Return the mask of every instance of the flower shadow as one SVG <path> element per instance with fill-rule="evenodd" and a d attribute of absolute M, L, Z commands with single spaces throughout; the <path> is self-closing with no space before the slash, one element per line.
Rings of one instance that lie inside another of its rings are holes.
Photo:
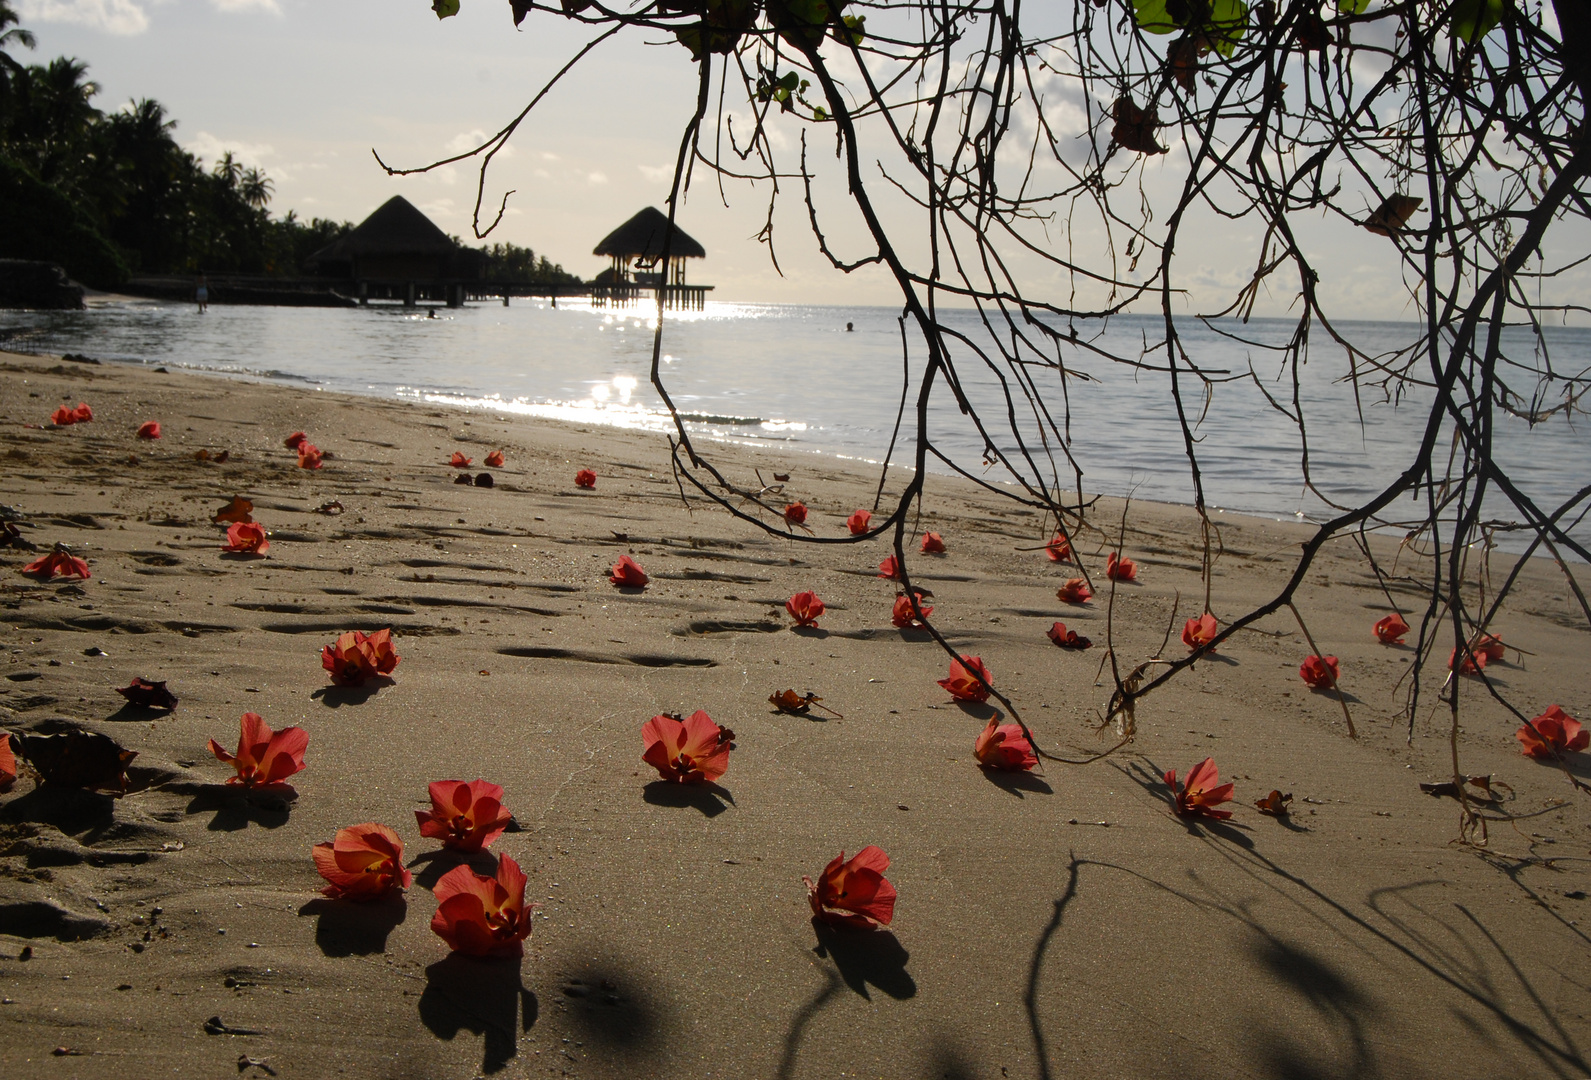
<path fill-rule="evenodd" d="M 216 814 L 207 826 L 207 830 L 232 832 L 244 829 L 251 823 L 272 830 L 288 823 L 292 802 L 297 798 L 297 791 L 288 784 L 273 785 L 268 789 L 248 789 L 237 785 L 207 784 L 198 788 L 185 810 L 188 815 L 212 811 Z"/>
<path fill-rule="evenodd" d="M 521 958 L 496 959 L 472 957 L 456 953 L 426 968 L 427 985 L 417 1004 L 421 1021 L 438 1038 L 451 1042 L 462 1029 L 483 1037 L 482 1073 L 490 1075 L 500 1071 L 518 1054 L 518 1034 L 530 1031 L 540 1014 L 537 999 L 521 982 Z"/>
<path fill-rule="evenodd" d="M 964 700 L 958 700 L 953 703 L 965 714 L 975 719 L 983 721 L 1003 718 L 1003 713 L 996 707 L 984 702 Z"/>
<path fill-rule="evenodd" d="M 925 627 L 897 627 L 900 640 L 908 642 L 928 642 L 933 640 L 933 636 Z"/>
<path fill-rule="evenodd" d="M 221 560 L 225 562 L 234 562 L 249 563 L 266 559 L 269 556 L 256 552 L 239 552 L 223 551 L 220 556 Z"/>
<path fill-rule="evenodd" d="M 644 786 L 642 796 L 644 801 L 653 805 L 678 808 L 693 807 L 708 817 L 716 816 L 735 803 L 731 792 L 717 784 L 681 784 L 668 781 L 656 780 Z"/>
<path fill-rule="evenodd" d="M 415 882 L 427 889 L 433 889 L 442 876 L 458 866 L 467 865 L 479 875 L 494 876 L 497 869 L 497 858 L 486 850 L 466 853 L 444 847 L 422 853 L 413 858 L 407 865 L 409 869 L 415 870 Z"/>
<path fill-rule="evenodd" d="M 104 793 L 59 785 L 41 784 L 32 790 L 9 801 L 0 814 L 0 821 L 33 823 L 49 825 L 68 835 L 75 836 L 107 829 L 114 823 L 115 799 Z"/>
<path fill-rule="evenodd" d="M 797 626 L 790 627 L 792 633 L 801 637 L 817 640 L 824 640 L 831 636 L 830 631 L 814 626 Z"/>
<path fill-rule="evenodd" d="M 366 702 L 385 686 L 394 685 L 395 681 L 385 675 L 356 686 L 328 685 L 317 690 L 311 694 L 311 699 L 319 699 L 323 705 L 333 709 L 346 705 L 356 705 Z"/>
<path fill-rule="evenodd" d="M 315 940 L 323 955 L 330 958 L 383 954 L 386 950 L 387 939 L 392 930 L 405 921 L 408 902 L 400 895 L 392 895 L 378 901 L 357 903 L 349 900 L 321 898 L 306 903 L 296 912 L 300 916 L 318 916 Z"/>
<path fill-rule="evenodd" d="M 914 997 L 918 987 L 905 968 L 910 956 L 892 932 L 883 929 L 865 930 L 837 926 L 813 917 L 812 922 L 819 943 L 813 951 L 819 956 L 831 959 L 846 985 L 864 999 L 871 1000 L 868 988 L 869 984 L 898 1001 Z"/>
<path fill-rule="evenodd" d="M 131 702 L 126 702 L 115 712 L 105 718 L 107 722 L 148 722 L 156 720 L 170 718 L 173 714 L 173 710 L 165 709 L 149 706 L 137 705 Z"/>
<path fill-rule="evenodd" d="M 1043 778 L 1028 771 L 1011 771 L 979 766 L 988 782 L 1018 798 L 1025 798 L 1024 793 L 1045 794 L 1054 794 L 1054 790 Z"/>

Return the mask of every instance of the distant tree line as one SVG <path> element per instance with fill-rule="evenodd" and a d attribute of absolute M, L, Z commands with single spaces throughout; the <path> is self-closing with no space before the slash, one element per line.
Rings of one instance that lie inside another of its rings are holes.
<path fill-rule="evenodd" d="M 0 257 L 60 262 L 75 279 L 99 288 L 115 286 L 134 274 L 250 273 L 288 276 L 301 274 L 307 256 L 354 228 L 351 223 L 316 218 L 304 222 L 293 211 L 273 220 L 268 210 L 275 185 L 262 169 L 242 166 L 229 151 L 209 168 L 172 138 L 176 123 L 157 100 L 144 99 L 107 114 L 92 104 L 101 88 L 89 78 L 87 64 L 64 56 L 41 65 L 23 65 L 12 52 L 36 44 L 6 0 L 0 0 L 0 202 L 5 219 L 0 231 Z M 526 248 L 500 244 L 484 249 L 493 278 L 536 283 L 579 280 Z"/>

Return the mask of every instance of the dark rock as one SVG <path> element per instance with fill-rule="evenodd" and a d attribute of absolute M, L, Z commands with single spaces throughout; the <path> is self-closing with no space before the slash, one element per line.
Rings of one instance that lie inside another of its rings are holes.
<path fill-rule="evenodd" d="M 55 263 L 0 258 L 0 308 L 59 309 L 83 309 L 84 288 L 69 279 L 64 269 Z"/>

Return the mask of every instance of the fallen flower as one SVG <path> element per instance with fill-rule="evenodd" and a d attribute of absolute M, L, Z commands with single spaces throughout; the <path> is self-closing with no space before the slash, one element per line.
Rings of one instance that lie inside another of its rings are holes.
<path fill-rule="evenodd" d="M 583 489 L 594 489 L 596 485 L 597 476 L 593 470 L 589 469 L 581 469 L 576 473 L 574 481 L 576 486 Z"/>
<path fill-rule="evenodd" d="M 1231 800 L 1234 786 L 1231 782 L 1220 786 L 1218 771 L 1212 758 L 1207 758 L 1188 771 L 1184 786 L 1178 787 L 1176 770 L 1169 770 L 1163 777 L 1173 792 L 1175 814 L 1184 817 L 1206 816 L 1216 819 L 1226 819 L 1233 816 L 1231 811 L 1214 808 L 1220 804 Z"/>
<path fill-rule="evenodd" d="M 444 847 L 465 852 L 478 852 L 499 837 L 513 820 L 512 816 L 502 805 L 503 787 L 481 779 L 466 783 L 454 780 L 431 782 L 428 789 L 432 805 L 431 811 L 415 811 L 421 836 L 441 840 Z"/>
<path fill-rule="evenodd" d="M 54 410 L 50 418 L 51 423 L 58 426 L 69 426 L 78 422 L 75 411 L 63 405 Z"/>
<path fill-rule="evenodd" d="M 898 581 L 903 581 L 902 570 L 895 556 L 890 554 L 878 566 L 877 577 Z"/>
<path fill-rule="evenodd" d="M 287 448 L 297 451 L 301 446 L 307 442 L 307 437 L 305 432 L 301 431 L 297 431 L 286 438 L 283 445 Z"/>
<path fill-rule="evenodd" d="M 611 567 L 609 581 L 617 587 L 644 588 L 649 582 L 649 578 L 639 564 L 629 555 L 623 555 L 618 562 Z"/>
<path fill-rule="evenodd" d="M 18 775 L 18 768 L 11 743 L 11 736 L 4 732 L 0 732 L 0 792 L 6 791 L 12 786 Z"/>
<path fill-rule="evenodd" d="M 1473 652 L 1486 658 L 1487 662 L 1500 662 L 1504 660 L 1506 653 L 1505 647 L 1500 635 L 1481 634 L 1475 641 L 1471 647 Z"/>
<path fill-rule="evenodd" d="M 389 676 L 400 661 L 392 645 L 390 628 L 385 628 L 368 635 L 356 630 L 342 633 L 333 645 L 324 646 L 322 654 L 323 668 L 329 672 L 335 684 L 343 686 L 357 686 L 376 678 Z"/>
<path fill-rule="evenodd" d="M 72 411 L 72 418 L 74 423 L 79 423 L 90 422 L 95 418 L 92 410 L 88 404 L 81 402 Z"/>
<path fill-rule="evenodd" d="M 131 705 L 148 708 L 156 708 L 169 711 L 174 710 L 179 700 L 168 690 L 166 681 L 151 681 L 135 676 L 128 686 L 116 688 L 116 692 L 122 695 Z"/>
<path fill-rule="evenodd" d="M 1107 578 L 1118 581 L 1135 581 L 1137 573 L 1137 564 L 1131 559 L 1120 557 L 1118 553 L 1113 552 L 1107 557 L 1106 570 Z"/>
<path fill-rule="evenodd" d="M 308 734 L 294 725 L 274 732 L 259 714 L 248 712 L 241 717 L 240 736 L 236 754 L 230 754 L 213 739 L 208 740 L 208 748 L 217 759 L 232 765 L 237 773 L 226 783 L 251 788 L 269 787 L 280 784 L 305 767 L 304 754 L 307 747 Z"/>
<path fill-rule="evenodd" d="M 1084 604 L 1093 597 L 1093 591 L 1084 578 L 1069 578 L 1057 591 L 1057 598 L 1064 602 L 1071 604 Z"/>
<path fill-rule="evenodd" d="M 1339 660 L 1334 656 L 1322 657 L 1310 654 L 1300 666 L 1300 676 L 1311 689 L 1328 689 L 1335 686 L 1340 675 Z"/>
<path fill-rule="evenodd" d="M 1373 631 L 1377 639 L 1384 644 L 1401 644 L 1403 636 L 1409 631 L 1410 627 L 1399 613 L 1393 612 L 1374 623 Z"/>
<path fill-rule="evenodd" d="M 1059 563 L 1064 562 L 1069 563 L 1074 561 L 1073 552 L 1069 540 L 1062 533 L 1057 533 L 1055 537 L 1045 545 L 1046 556 L 1050 561 Z"/>
<path fill-rule="evenodd" d="M 1200 617 L 1187 620 L 1182 631 L 1181 639 L 1191 652 L 1209 646 L 1219 632 L 1218 622 L 1213 615 L 1207 612 Z"/>
<path fill-rule="evenodd" d="M 951 660 L 947 678 L 938 680 L 938 684 L 951 694 L 954 699 L 981 702 L 987 701 L 992 678 L 980 657 L 963 655 L 958 659 Z M 973 675 L 982 676 L 982 683 Z"/>
<path fill-rule="evenodd" d="M 871 512 L 864 509 L 859 509 L 851 514 L 846 521 L 848 529 L 851 535 L 861 535 L 868 531 L 870 526 Z"/>
<path fill-rule="evenodd" d="M 441 877 L 433 890 L 439 904 L 430 926 L 455 952 L 478 956 L 515 957 L 523 954 L 522 941 L 531 934 L 533 916 L 540 905 L 525 903 L 524 895 L 527 879 L 516 862 L 506 854 L 501 856 L 494 876 L 477 875 L 468 865 L 460 865 Z"/>
<path fill-rule="evenodd" d="M 899 593 L 894 603 L 891 620 L 894 627 L 907 628 L 924 625 L 923 619 L 932 614 L 933 607 L 922 603 L 922 594 L 918 593 L 918 606 L 921 613 L 921 618 L 913 609 L 911 598 L 906 593 Z"/>
<path fill-rule="evenodd" d="M 1454 670 L 1455 661 L 1461 663 L 1459 669 L 1461 674 L 1474 676 L 1488 664 L 1488 653 L 1481 651 L 1467 652 L 1459 662 L 1459 651 L 1456 647 L 1450 651 L 1447 664 L 1448 670 Z"/>
<path fill-rule="evenodd" d="M 1255 807 L 1263 814 L 1279 818 L 1287 816 L 1289 812 L 1289 804 L 1293 797 L 1291 793 L 1284 794 L 1279 790 L 1272 790 L 1267 796 L 1254 802 Z"/>
<path fill-rule="evenodd" d="M 322 469 L 323 452 L 312 443 L 304 441 L 297 447 L 298 455 L 298 467 L 302 469 Z"/>
<path fill-rule="evenodd" d="M 505 462 L 504 453 L 500 450 L 493 450 L 486 455 L 482 463 L 491 468 L 502 468 Z"/>
<path fill-rule="evenodd" d="M 462 452 L 455 451 L 452 455 L 449 463 L 452 467 L 459 468 L 467 468 L 472 464 L 473 459 L 464 455 Z"/>
<path fill-rule="evenodd" d="M 1080 635 L 1074 630 L 1069 630 L 1064 623 L 1056 621 L 1046 633 L 1050 640 L 1059 647 L 1078 650 L 1085 650 L 1091 646 L 1091 639 Z"/>
<path fill-rule="evenodd" d="M 125 769 L 138 754 L 125 748 L 106 735 L 82 730 L 70 730 L 54 735 L 24 735 L 16 740 L 21 753 L 46 784 L 123 793 L 128 787 Z"/>
<path fill-rule="evenodd" d="M 378 900 L 412 885 L 412 873 L 403 866 L 403 845 L 397 834 L 385 825 L 367 822 L 339 829 L 331 843 L 322 842 L 313 846 L 312 855 L 317 871 L 328 883 L 321 891 L 326 897 L 361 902 Z"/>
<path fill-rule="evenodd" d="M 71 555 L 69 549 L 58 543 L 51 552 L 23 566 L 20 573 L 40 576 L 44 580 L 49 580 L 57 576 L 68 578 L 88 579 L 92 576 L 85 560 Z"/>
<path fill-rule="evenodd" d="M 803 876 L 814 917 L 829 923 L 863 929 L 872 929 L 890 924 L 898 890 L 882 876 L 890 862 L 886 852 L 870 844 L 847 862 L 844 851 L 827 865 L 815 884 L 810 877 Z"/>
<path fill-rule="evenodd" d="M 792 595 L 786 602 L 786 610 L 796 621 L 797 627 L 816 627 L 818 618 L 824 614 L 825 606 L 822 600 L 811 591 L 804 591 Z"/>
<path fill-rule="evenodd" d="M 253 523 L 252 510 L 253 506 L 252 501 L 241 496 L 234 496 L 231 502 L 213 515 L 212 520 L 216 523 Z"/>
<path fill-rule="evenodd" d="M 802 502 L 796 502 L 786 506 L 783 511 L 783 515 L 788 524 L 800 526 L 805 523 L 808 513 L 808 509 Z"/>
<path fill-rule="evenodd" d="M 942 535 L 931 531 L 924 534 L 921 545 L 921 552 L 925 554 L 943 554 L 946 550 Z"/>
<path fill-rule="evenodd" d="M 645 746 L 642 760 L 656 769 L 663 780 L 681 783 L 699 784 L 716 782 L 726 771 L 734 736 L 733 732 L 711 720 L 706 711 L 698 710 L 687 719 L 666 715 L 655 716 L 643 725 L 642 735 Z"/>
<path fill-rule="evenodd" d="M 157 440 L 161 438 L 161 424 L 157 421 L 146 421 L 137 428 L 136 435 L 138 438 L 148 440 Z"/>
<path fill-rule="evenodd" d="M 1560 706 L 1552 704 L 1545 712 L 1519 728 L 1515 734 L 1522 747 L 1522 754 L 1538 760 L 1548 760 L 1563 754 L 1585 750 L 1591 743 L 1591 732 L 1584 731 L 1580 722 L 1567 714 Z"/>
<path fill-rule="evenodd" d="M 270 546 L 265 529 L 261 525 L 251 522 L 234 522 L 228 527 L 227 542 L 223 549 L 228 552 L 264 555 Z"/>
<path fill-rule="evenodd" d="M 1039 761 L 1019 724 L 998 725 L 996 718 L 991 718 L 984 730 L 975 741 L 974 754 L 980 764 L 992 768 L 1005 771 L 1020 771 L 1031 770 Z"/>

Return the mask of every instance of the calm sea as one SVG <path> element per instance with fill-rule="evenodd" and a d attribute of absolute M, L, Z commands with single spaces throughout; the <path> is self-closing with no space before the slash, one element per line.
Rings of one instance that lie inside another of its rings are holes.
<path fill-rule="evenodd" d="M 659 430 L 670 426 L 648 377 L 652 343 L 650 308 L 605 309 L 523 300 L 455 309 L 315 309 L 216 306 L 200 316 L 191 305 L 115 300 L 97 302 L 84 312 L 0 312 L 0 347 L 29 352 L 76 352 L 107 360 L 176 367 L 396 399 Z M 882 308 L 709 303 L 705 311 L 669 315 L 665 325 L 663 371 L 675 402 L 700 437 L 778 445 L 791 454 L 812 453 L 881 461 L 902 399 L 903 347 L 896 311 Z M 1208 397 L 1184 378 L 1185 400 L 1198 424 L 1198 453 L 1210 505 L 1285 519 L 1326 517 L 1330 509 L 1302 484 L 1298 427 L 1266 402 L 1265 391 L 1292 409 L 1292 379 L 1274 354 L 1189 321 L 1181 326 L 1188 355 L 1219 380 Z M 1070 451 L 1083 470 L 1084 490 L 1190 504 L 1193 490 L 1166 372 L 1114 364 L 1081 345 L 1065 347 L 1066 384 L 1052 366 L 1023 369 L 1059 424 L 1069 415 Z M 1399 402 L 1366 385 L 1355 396 L 1345 355 L 1317 333 L 1309 364 L 1300 367 L 1298 396 L 1309 433 L 1310 476 L 1330 500 L 1350 505 L 1366 499 L 1407 466 L 1422 429 L 1428 392 L 1417 387 Z M 1591 481 L 1591 428 L 1561 414 L 1534 426 L 1510 417 L 1498 420 L 1496 455 L 1533 497 L 1554 504 Z M 956 358 L 962 385 L 999 449 L 1013 451 L 1012 414 L 1039 456 L 1038 422 L 1007 368 L 997 376 L 967 348 Z M 984 440 L 941 382 L 929 413 L 929 437 L 940 450 L 974 474 L 1001 481 L 1000 470 L 984 468 Z M 1546 333 L 1553 370 L 1582 376 L 1591 365 L 1591 329 L 1549 328 Z M 1091 343 L 1119 355 L 1137 357 L 1160 325 L 1154 317 L 1117 317 Z M 1414 339 L 1415 328 L 1399 323 L 1347 323 L 1338 328 L 1368 353 L 1388 352 Z M 1293 323 L 1259 320 L 1220 328 L 1252 343 L 1284 342 Z M 903 363 L 915 380 L 899 460 L 909 455 L 916 387 L 925 353 L 915 340 Z M 973 343 L 993 340 L 970 310 L 946 316 Z M 1531 368 L 1543 362 L 1527 334 L 1507 341 L 1514 360 Z M 1492 517 L 1514 517 L 1500 501 L 1487 500 Z M 1057 453 L 1062 480 L 1073 483 L 1068 463 Z M 1514 380 L 1528 394 L 1534 377 Z M 1145 360 L 1163 369 L 1163 352 Z"/>

